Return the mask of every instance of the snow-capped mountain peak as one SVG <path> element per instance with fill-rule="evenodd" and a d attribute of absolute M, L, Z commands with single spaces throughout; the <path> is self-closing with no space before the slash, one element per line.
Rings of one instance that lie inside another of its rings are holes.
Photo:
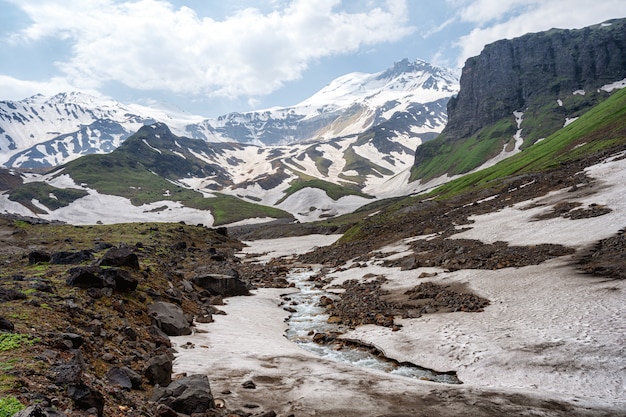
<path fill-rule="evenodd" d="M 390 69 L 373 74 L 357 72 L 338 77 L 314 95 L 295 106 L 295 108 L 312 107 L 333 103 L 337 108 L 348 107 L 358 102 L 367 103 L 371 107 L 381 106 L 391 100 L 404 99 L 422 103 L 450 96 L 458 90 L 458 77 L 451 70 L 431 65 L 421 60 L 410 62 L 406 59 L 395 63 Z"/>
<path fill-rule="evenodd" d="M 205 140 L 209 142 L 236 142 L 260 145 L 282 145 L 323 140 L 357 134 L 395 119 L 394 128 L 396 135 L 439 132 L 447 121 L 445 107 L 447 100 L 458 91 L 458 78 L 449 70 L 437 67 L 420 60 L 411 63 L 406 59 L 396 63 L 389 69 L 376 73 L 352 73 L 337 78 L 311 97 L 294 106 L 241 113 L 235 112 L 211 120 L 162 105 L 123 104 L 106 97 L 96 97 L 78 92 L 63 92 L 51 97 L 36 95 L 20 101 L 0 101 L 0 165 L 30 167 L 57 165 L 85 154 L 109 152 L 144 125 L 156 122 L 166 123 L 176 135 Z"/>

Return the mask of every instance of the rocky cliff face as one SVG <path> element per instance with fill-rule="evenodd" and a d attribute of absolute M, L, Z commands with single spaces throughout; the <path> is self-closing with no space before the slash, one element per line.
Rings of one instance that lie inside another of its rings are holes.
<path fill-rule="evenodd" d="M 626 83 L 626 19 L 619 19 L 577 30 L 553 29 L 545 32 L 529 34 L 510 40 L 501 40 L 486 46 L 480 55 L 467 60 L 460 79 L 460 90 L 457 96 L 450 99 L 447 106 L 448 124 L 436 139 L 417 147 L 410 179 L 425 181 L 445 175 L 464 174 L 485 164 L 511 155 L 554 133 L 608 97 L 614 85 Z"/>
<path fill-rule="evenodd" d="M 535 101 L 546 94 L 556 98 L 571 95 L 576 91 L 596 90 L 603 85 L 626 78 L 626 19 L 620 19 L 577 30 L 561 30 L 555 29 L 545 32 L 530 34 L 511 40 L 502 40 L 486 46 L 479 56 L 468 59 L 463 69 L 460 81 L 460 91 L 457 97 L 449 101 L 448 108 L 449 121 L 443 132 L 450 138 L 459 138 L 471 135 L 479 129 L 510 115 L 515 111 L 523 111 Z"/>

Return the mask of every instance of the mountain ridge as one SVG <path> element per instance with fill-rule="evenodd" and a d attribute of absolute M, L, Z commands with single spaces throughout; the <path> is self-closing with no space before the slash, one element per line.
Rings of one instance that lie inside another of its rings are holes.
<path fill-rule="evenodd" d="M 528 34 L 511 40 L 500 40 L 485 46 L 480 55 L 467 59 L 461 75 L 459 94 L 450 100 L 447 105 L 448 123 L 437 139 L 417 149 L 411 180 L 426 180 L 445 175 L 450 176 L 469 172 L 512 145 L 512 137 L 519 129 L 523 140 L 519 150 L 525 149 L 540 139 L 545 138 L 607 97 L 613 83 L 626 81 L 626 19 L 616 19 L 577 30 L 554 29 L 549 31 Z M 517 127 L 518 116 L 522 121 Z"/>
<path fill-rule="evenodd" d="M 209 119 L 183 113 L 152 109 L 135 104 L 125 105 L 109 99 L 100 99 L 80 93 L 61 93 L 49 98 L 37 95 L 18 102 L 0 100 L 0 159 L 5 166 L 29 168 L 55 166 L 84 154 L 109 152 L 142 126 L 156 122 L 166 123 L 177 135 L 200 139 L 211 142 L 236 142 L 263 145 L 276 145 L 321 140 L 361 133 L 368 129 L 404 115 L 416 124 L 412 127 L 405 127 L 400 133 L 410 132 L 428 136 L 440 132 L 446 122 L 445 103 L 458 89 L 458 77 L 447 69 L 434 66 L 420 60 L 410 63 L 406 58 L 390 69 L 373 74 L 355 73 L 339 77 L 310 98 L 294 106 L 273 108 L 242 113 L 235 112 Z M 106 127 L 97 126 L 102 119 L 107 119 Z"/>

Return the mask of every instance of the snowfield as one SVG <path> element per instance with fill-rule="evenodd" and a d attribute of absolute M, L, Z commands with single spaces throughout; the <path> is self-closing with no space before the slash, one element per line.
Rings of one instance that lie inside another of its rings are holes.
<path fill-rule="evenodd" d="M 382 288 L 408 288 L 417 285 L 420 272 L 438 272 L 437 276 L 428 279 L 441 284 L 466 283 L 473 292 L 490 300 L 491 304 L 481 313 L 436 313 L 413 319 L 396 319 L 404 327 L 399 331 L 372 325 L 360 326 L 343 336 L 373 344 L 383 350 L 387 356 L 441 371 L 456 371 L 463 385 L 445 385 L 386 374 L 375 370 L 328 361 L 303 350 L 284 337 L 287 313 L 279 306 L 281 294 L 290 290 L 262 289 L 254 292 L 254 296 L 229 298 L 223 308 L 227 315 L 214 317 L 215 323 L 198 325 L 195 335 L 173 338 L 175 345 L 195 344 L 195 349 L 178 349 L 174 372 L 208 373 L 216 398 L 223 397 L 229 406 L 252 403 L 271 408 L 279 414 L 345 416 L 390 414 L 415 415 L 518 415 L 626 415 L 626 282 L 584 275 L 577 271 L 567 255 L 533 266 L 495 270 L 461 270 L 453 272 L 432 268 L 405 271 L 380 266 L 381 260 L 370 261 L 365 268 L 339 268 L 330 275 L 333 285 L 349 279 L 363 280 L 367 274 L 383 274 L 388 280 Z M 583 205 L 604 204 L 614 210 L 607 215 L 581 220 L 556 219 L 533 221 L 534 216 L 562 198 L 566 190 L 486 215 L 473 217 L 472 228 L 454 236 L 478 239 L 488 242 L 503 240 L 515 244 L 561 243 L 581 249 L 593 242 L 613 235 L 626 226 L 626 159 L 607 161 L 587 170 L 598 182 L 595 193 L 578 198 Z M 261 261 L 333 243 L 337 236 L 311 236 L 304 238 L 293 238 L 248 242 L 247 253 L 262 254 Z M 409 248 L 401 241 L 384 249 L 391 258 Z M 250 378 L 257 383 L 257 390 L 231 389 Z M 413 239 L 426 239 L 430 236 L 417 236 Z M 228 388 L 231 394 L 218 394 Z"/>

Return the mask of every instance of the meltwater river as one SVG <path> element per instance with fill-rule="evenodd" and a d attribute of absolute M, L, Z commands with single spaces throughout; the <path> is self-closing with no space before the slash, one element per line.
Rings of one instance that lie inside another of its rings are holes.
<path fill-rule="evenodd" d="M 343 333 L 347 330 L 340 325 L 327 322 L 328 316 L 325 309 L 319 306 L 320 297 L 331 295 L 309 280 L 316 272 L 311 270 L 295 269 L 287 278 L 299 291 L 286 295 L 282 297 L 292 313 L 287 321 L 288 326 L 286 337 L 304 349 L 327 359 L 338 361 L 371 368 L 407 377 L 443 383 L 456 384 L 461 383 L 455 375 L 434 372 L 420 367 L 400 364 L 392 360 L 386 360 L 363 349 L 344 346 L 339 350 L 330 345 L 319 344 L 313 341 L 313 334 L 318 333 Z"/>

